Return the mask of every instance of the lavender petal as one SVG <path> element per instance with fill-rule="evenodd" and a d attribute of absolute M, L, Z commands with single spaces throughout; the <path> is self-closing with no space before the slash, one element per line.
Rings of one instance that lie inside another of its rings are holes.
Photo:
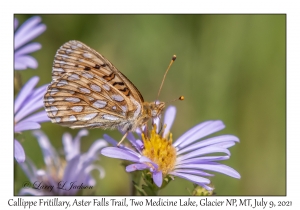
<path fill-rule="evenodd" d="M 74 149 L 73 142 L 71 134 L 66 132 L 65 134 L 64 132 L 62 139 L 64 151 L 66 160 L 68 161 L 75 157 L 77 155 L 77 151 Z"/>
<path fill-rule="evenodd" d="M 235 145 L 236 142 L 232 141 L 231 142 L 227 142 L 215 144 L 215 146 L 221 147 L 224 148 L 229 148 Z"/>
<path fill-rule="evenodd" d="M 19 56 L 28 54 L 36 51 L 40 49 L 41 49 L 42 45 L 39 43 L 31 43 L 19 49 L 15 52 L 15 56 Z"/>
<path fill-rule="evenodd" d="M 37 88 L 36 88 L 30 96 L 29 99 L 32 100 L 37 100 L 35 99 L 41 100 L 43 99 L 47 89 L 48 85 L 49 84 L 46 84 L 41 86 Z"/>
<path fill-rule="evenodd" d="M 38 63 L 36 59 L 34 57 L 27 55 L 23 55 L 21 56 L 15 56 L 15 60 L 14 67 L 15 70 L 24 70 L 28 68 L 36 69 L 38 67 Z"/>
<path fill-rule="evenodd" d="M 69 160 L 65 168 L 64 175 L 62 180 L 69 181 L 75 181 L 75 180 L 79 181 L 77 177 L 78 174 L 82 169 L 81 165 L 79 164 L 80 160 L 80 155 L 78 155 Z"/>
<path fill-rule="evenodd" d="M 184 148 L 178 148 L 177 154 L 179 155 L 180 154 L 185 153 L 190 151 L 195 150 L 199 148 L 208 146 L 212 145 L 216 146 L 218 143 L 222 144 L 228 142 L 238 142 L 239 140 L 236 136 L 232 135 L 220 135 L 222 136 L 218 136 L 206 139 L 199 142 L 193 144 Z M 222 146 L 224 147 L 222 148 L 228 148 L 226 147 Z M 218 146 L 220 146 L 219 144 Z"/>
<path fill-rule="evenodd" d="M 102 179 L 105 177 L 105 170 L 103 169 L 104 168 L 98 165 L 88 165 L 90 166 L 86 167 L 85 172 L 87 176 L 92 170 L 98 170 L 99 174 L 99 178 Z"/>
<path fill-rule="evenodd" d="M 14 130 L 15 134 L 17 132 L 25 131 L 26 130 L 30 130 L 39 129 L 41 127 L 40 124 L 39 124 L 35 122 L 22 121 L 18 123 L 15 126 Z"/>
<path fill-rule="evenodd" d="M 38 109 L 41 109 L 39 108 L 43 107 L 43 100 L 41 99 L 39 100 L 34 100 L 30 101 L 26 100 L 26 102 L 29 102 L 23 106 L 18 112 L 15 116 L 15 121 L 19 121 L 30 114 Z"/>
<path fill-rule="evenodd" d="M 76 154 L 80 154 L 80 143 L 81 139 L 83 136 L 87 136 L 89 132 L 88 131 L 87 129 L 84 129 L 80 130 L 76 136 L 73 141 L 74 147 L 73 149 L 78 153 Z"/>
<path fill-rule="evenodd" d="M 215 189 L 205 184 L 200 183 L 197 185 L 199 185 L 204 188 L 208 191 L 211 191 Z"/>
<path fill-rule="evenodd" d="M 154 168 L 156 171 L 158 169 L 158 165 L 152 161 L 148 158 L 144 156 L 142 156 L 139 160 L 139 162 L 144 163 L 150 163 Z M 151 168 L 150 168 L 151 170 L 153 169 Z"/>
<path fill-rule="evenodd" d="M 205 157 L 193 158 L 185 160 L 183 160 L 179 162 L 178 161 L 178 165 L 184 164 L 199 163 L 197 164 L 201 163 L 204 163 L 216 161 L 228 160 L 231 157 L 229 156 L 207 156 Z"/>
<path fill-rule="evenodd" d="M 116 147 L 118 144 L 118 142 L 108 135 L 106 134 L 104 134 L 103 137 L 108 143 L 112 144 L 112 146 Z M 128 150 L 126 151 L 136 156 L 138 156 L 140 155 L 136 152 L 127 147 L 126 147 L 122 144 L 117 147 L 120 148 L 124 150 Z"/>
<path fill-rule="evenodd" d="M 162 185 L 163 179 L 162 172 L 160 171 L 156 171 L 158 172 L 153 172 L 152 176 L 153 178 L 154 183 L 159 187 L 163 186 Z"/>
<path fill-rule="evenodd" d="M 31 182 L 32 183 L 36 181 L 38 177 L 37 176 L 37 169 L 36 167 L 29 158 L 26 158 L 26 161 L 18 164 L 20 165 L 20 166 L 24 172 Z"/>
<path fill-rule="evenodd" d="M 44 161 L 46 165 L 50 170 L 51 171 L 53 166 L 59 169 L 60 161 L 58 154 L 57 154 L 55 149 L 52 146 L 48 138 L 42 131 L 38 130 L 37 130 L 33 132 L 34 135 L 37 139 L 42 151 L 44 159 Z"/>
<path fill-rule="evenodd" d="M 179 173 L 188 174 L 192 174 L 196 175 L 205 176 L 213 177 L 214 175 L 215 174 L 210 174 L 206 172 L 198 170 L 188 169 L 175 169 L 174 172 Z"/>
<path fill-rule="evenodd" d="M 183 148 L 188 145 L 194 142 L 195 141 L 200 139 L 206 136 L 221 130 L 225 128 L 225 126 L 222 121 L 218 120 L 217 121 L 213 121 L 213 122 L 206 125 L 193 134 L 188 137 L 190 138 L 187 139 L 178 146 L 178 148 Z"/>
<path fill-rule="evenodd" d="M 44 191 L 42 191 L 34 189 L 28 188 L 22 188 L 19 193 L 19 195 L 23 196 L 26 195 L 42 196 L 46 195 Z"/>
<path fill-rule="evenodd" d="M 108 157 L 121 159 L 126 160 L 128 160 L 134 162 L 139 162 L 139 157 L 132 154 L 125 150 L 119 148 L 111 147 L 107 147 L 101 150 L 101 154 Z"/>
<path fill-rule="evenodd" d="M 179 145 L 199 130 L 200 130 L 205 126 L 213 122 L 214 121 L 206 121 L 204 122 L 203 122 L 195 126 L 187 131 L 176 140 L 177 141 L 173 143 L 173 146 L 177 147 Z"/>
<path fill-rule="evenodd" d="M 30 94 L 38 82 L 40 77 L 34 76 L 27 82 L 21 90 L 16 98 L 15 103 L 15 113 L 17 112 L 22 104 Z"/>
<path fill-rule="evenodd" d="M 193 182 L 207 184 L 211 183 L 210 182 L 210 180 L 206 178 L 202 178 L 204 177 L 188 174 L 176 172 L 172 171 L 174 172 L 170 172 L 170 174 L 175 176 L 183 178 Z"/>
<path fill-rule="evenodd" d="M 107 142 L 101 139 L 97 140 L 91 145 L 91 146 L 85 156 L 85 162 L 90 162 L 94 161 L 97 157 L 98 155 L 98 151 L 99 153 L 100 149 L 107 146 Z"/>
<path fill-rule="evenodd" d="M 15 116 L 15 121 L 18 121 L 31 113 L 44 106 L 43 101 L 43 97 L 46 91 L 47 85 L 44 85 L 38 88 L 33 91 L 32 92 L 30 96 L 26 98 L 26 104 L 20 108 L 18 112 Z"/>
<path fill-rule="evenodd" d="M 208 170 L 217 172 L 225 174 L 234 178 L 240 179 L 241 176 L 240 175 L 237 171 L 230 167 L 222 164 L 216 163 L 211 163 L 207 164 L 186 164 L 178 166 L 175 167 L 178 168 L 186 168 L 195 169 Z"/>
<path fill-rule="evenodd" d="M 140 152 L 141 151 L 139 146 L 136 141 L 136 139 L 132 133 L 130 131 L 127 136 L 127 138 L 134 147 Z"/>
<path fill-rule="evenodd" d="M 25 153 L 23 148 L 21 144 L 16 140 L 14 140 L 14 156 L 17 162 L 19 163 L 23 163 L 25 160 Z"/>
<path fill-rule="evenodd" d="M 178 157 L 177 160 L 178 164 L 179 163 L 184 160 L 196 157 L 198 157 L 205 154 L 215 153 L 219 152 L 226 153 L 228 155 L 230 155 L 230 151 L 227 149 L 219 147 L 209 146 L 194 151 Z"/>
<path fill-rule="evenodd" d="M 158 133 L 160 128 L 159 124 L 160 126 L 160 119 L 161 118 L 157 117 L 153 119 L 153 124 L 156 124 L 156 133 Z"/>
<path fill-rule="evenodd" d="M 42 111 L 41 111 L 28 117 L 21 121 L 30 121 L 39 123 L 44 122 L 50 121 L 50 119 L 47 115 L 47 114 L 44 110 Z"/>
<path fill-rule="evenodd" d="M 176 113 L 176 107 L 174 106 L 169 106 L 166 111 L 165 113 L 164 120 L 164 125 L 167 125 L 164 132 L 163 136 L 167 135 L 169 132 L 172 126 L 175 119 Z"/>
<path fill-rule="evenodd" d="M 15 49 L 17 49 L 21 46 L 30 41 L 38 36 L 46 30 L 46 26 L 43 24 L 38 24 L 41 22 L 41 18 L 39 16 L 35 16 L 30 18 L 21 25 L 19 29 L 15 32 Z"/>
<path fill-rule="evenodd" d="M 85 174 L 83 173 L 83 169 L 80 164 L 78 164 L 80 161 L 80 155 L 77 155 L 69 161 L 68 162 L 65 168 L 63 177 L 62 181 L 65 181 L 69 183 L 74 181 L 78 183 L 81 182 Z M 68 192 L 69 195 L 73 195 L 79 190 L 73 188 Z"/>
<path fill-rule="evenodd" d="M 118 142 L 108 135 L 106 134 L 104 134 L 103 137 L 105 140 L 113 146 L 117 146 Z"/>
<path fill-rule="evenodd" d="M 138 170 L 143 170 L 148 168 L 150 167 L 144 164 L 130 164 L 132 165 L 128 165 L 126 168 L 126 172 L 130 172 Z"/>

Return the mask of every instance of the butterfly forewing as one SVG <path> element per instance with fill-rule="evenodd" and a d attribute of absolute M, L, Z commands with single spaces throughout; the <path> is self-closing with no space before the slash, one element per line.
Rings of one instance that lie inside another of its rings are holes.
<path fill-rule="evenodd" d="M 109 128 L 124 127 L 128 130 L 132 123 L 133 123 L 141 116 L 143 99 L 140 93 L 134 85 L 104 57 L 84 44 L 78 41 L 69 41 L 59 48 L 55 56 L 52 73 L 52 83 L 48 86 L 48 90 L 44 97 L 44 102 L 47 113 L 53 122 L 73 128 L 90 127 L 96 127 Z"/>

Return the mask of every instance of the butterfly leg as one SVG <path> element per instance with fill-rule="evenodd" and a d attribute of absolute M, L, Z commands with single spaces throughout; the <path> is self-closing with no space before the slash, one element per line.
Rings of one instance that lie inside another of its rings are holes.
<path fill-rule="evenodd" d="M 123 141 L 124 141 L 127 136 L 129 131 L 127 131 L 124 135 L 121 140 L 117 145 L 118 148 Z"/>

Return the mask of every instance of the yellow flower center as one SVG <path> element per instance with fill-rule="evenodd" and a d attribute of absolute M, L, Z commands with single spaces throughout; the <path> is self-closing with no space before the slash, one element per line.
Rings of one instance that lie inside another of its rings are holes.
<path fill-rule="evenodd" d="M 151 131 L 150 137 L 148 139 L 143 133 L 142 135 L 142 139 L 144 143 L 144 148 L 142 152 L 144 156 L 148 158 L 152 161 L 158 165 L 158 170 L 162 172 L 164 176 L 174 169 L 175 164 L 176 160 L 176 149 L 173 147 L 172 142 L 172 135 L 171 133 L 164 138 L 160 135 L 156 133 L 156 125 L 154 125 Z"/>

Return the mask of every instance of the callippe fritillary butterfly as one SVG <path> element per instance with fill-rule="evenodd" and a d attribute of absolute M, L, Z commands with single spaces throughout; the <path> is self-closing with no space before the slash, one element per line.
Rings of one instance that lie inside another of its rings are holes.
<path fill-rule="evenodd" d="M 126 132 L 119 144 L 124 140 L 128 132 L 134 131 L 147 123 L 149 119 L 153 119 L 159 116 L 165 107 L 165 103 L 156 101 L 149 103 L 144 101 L 143 97 L 139 91 L 129 79 L 124 75 L 108 60 L 91 48 L 81 42 L 72 40 L 61 46 L 57 51 L 54 60 L 52 71 L 52 81 L 48 88 L 44 98 L 44 105 L 48 116 L 54 124 L 55 123 L 72 128 L 91 128 L 114 129 L 118 128 Z M 172 60 L 169 66 L 174 62 L 177 56 L 173 56 Z M 163 81 L 166 75 L 168 68 L 164 76 Z M 162 82 L 159 92 L 162 86 Z"/>

